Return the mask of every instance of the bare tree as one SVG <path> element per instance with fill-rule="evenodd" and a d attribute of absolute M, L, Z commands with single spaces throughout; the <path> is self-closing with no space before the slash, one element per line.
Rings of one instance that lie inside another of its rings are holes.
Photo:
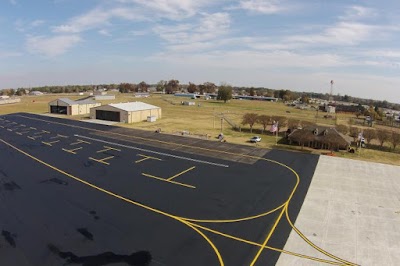
<path fill-rule="evenodd" d="M 171 79 L 173 80 L 168 81 L 167 85 L 166 83 L 165 91 L 167 94 L 171 94 L 178 90 L 179 88 L 179 81 L 177 80 Z"/>
<path fill-rule="evenodd" d="M 143 92 L 147 92 L 149 87 L 149 85 L 145 82 L 144 81 L 140 82 L 137 86 L 137 90 Z"/>
<path fill-rule="evenodd" d="M 400 134 L 395 132 L 392 132 L 391 137 L 391 139 L 390 140 L 394 150 L 396 149 L 396 147 L 400 142 Z"/>
<path fill-rule="evenodd" d="M 259 115 L 257 118 L 257 122 L 263 126 L 263 132 L 267 131 L 266 130 L 267 125 L 269 124 L 271 120 L 270 116 L 264 115 Z"/>
<path fill-rule="evenodd" d="M 381 129 L 376 131 L 377 139 L 378 139 L 380 143 L 380 147 L 383 147 L 383 144 L 389 139 L 389 135 L 387 131 Z"/>
<path fill-rule="evenodd" d="M 255 123 L 257 122 L 258 114 L 254 113 L 248 113 L 244 114 L 244 115 L 242 119 L 242 124 L 244 125 L 248 124 L 250 127 L 250 131 L 252 134 L 252 129 Z"/>
<path fill-rule="evenodd" d="M 369 128 L 369 129 L 364 130 L 363 135 L 363 136 L 365 139 L 367 143 L 367 144 L 371 144 L 370 143 L 372 140 L 377 138 L 376 130 L 374 129 Z"/>
<path fill-rule="evenodd" d="M 188 86 L 187 90 L 189 93 L 193 93 L 197 92 L 198 88 L 197 87 L 194 83 L 189 82 L 189 86 Z"/>
<path fill-rule="evenodd" d="M 344 135 L 347 135 L 349 132 L 349 127 L 346 125 L 341 124 L 337 126 L 336 125 L 336 130 Z"/>
<path fill-rule="evenodd" d="M 360 134 L 360 129 L 357 127 L 350 127 L 350 131 L 349 129 L 350 134 L 349 134 L 352 138 L 353 136 L 353 141 L 355 142 L 358 137 L 359 132 Z"/>

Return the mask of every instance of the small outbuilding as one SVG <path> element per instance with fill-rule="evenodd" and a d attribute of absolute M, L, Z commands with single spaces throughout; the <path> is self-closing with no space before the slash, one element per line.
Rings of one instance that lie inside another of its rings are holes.
<path fill-rule="evenodd" d="M 91 108 L 97 107 L 101 105 L 100 103 L 96 103 L 96 102 L 90 99 L 78 100 L 75 101 L 68 98 L 59 98 L 59 99 L 49 102 L 49 112 L 52 113 L 56 114 L 73 115 L 78 115 L 89 114 Z"/>
<path fill-rule="evenodd" d="M 91 119 L 98 119 L 103 120 L 120 122 L 127 123 L 132 123 L 136 122 L 147 121 L 148 117 L 154 117 L 151 119 L 160 119 L 162 115 L 161 108 L 156 106 L 141 102 L 128 102 L 124 103 L 109 104 L 90 109 L 90 115 Z"/>

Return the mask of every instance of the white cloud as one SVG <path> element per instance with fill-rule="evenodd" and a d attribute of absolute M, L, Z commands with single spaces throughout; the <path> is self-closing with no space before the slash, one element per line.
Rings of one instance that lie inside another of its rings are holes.
<path fill-rule="evenodd" d="M 60 35 L 52 37 L 40 36 L 32 36 L 28 37 L 26 42 L 26 46 L 29 52 L 35 54 L 39 54 L 51 57 L 54 57 L 63 54 L 80 42 L 82 41 L 81 37 L 77 35 Z"/>
<path fill-rule="evenodd" d="M 9 2 L 13 5 L 17 5 L 17 1 L 15 0 L 9 0 Z"/>
<path fill-rule="evenodd" d="M 317 45 L 355 45 L 368 40 L 373 37 L 373 33 L 380 29 L 378 28 L 380 27 L 360 23 L 346 22 L 340 22 L 332 27 L 327 28 L 323 32 L 319 34 L 299 35 L 292 36 L 288 38 L 288 41 L 305 43 Z"/>
<path fill-rule="evenodd" d="M 230 17 L 228 13 L 215 13 L 211 14 L 204 14 L 199 18 L 199 22 L 195 24 L 179 24 L 172 26 L 156 26 L 153 30 L 159 37 L 165 40 L 169 43 L 167 47 L 169 49 L 187 51 L 208 48 L 212 47 L 215 44 L 229 32 L 231 21 Z"/>
<path fill-rule="evenodd" d="M 111 36 L 112 36 L 110 32 L 108 30 L 104 29 L 100 30 L 99 29 L 98 33 L 104 36 L 110 37 Z"/>
<path fill-rule="evenodd" d="M 282 1 L 278 0 L 243 0 L 239 2 L 239 5 L 228 8 L 229 9 L 241 9 L 256 13 L 265 14 L 272 14 L 279 13 L 283 11 L 287 10 L 287 6 L 283 5 Z"/>
<path fill-rule="evenodd" d="M 378 16 L 378 11 L 372 8 L 369 8 L 361 6 L 350 6 L 346 11 L 344 16 L 342 16 L 338 17 L 342 20 L 349 21 L 355 21 L 363 19 L 369 19 L 374 18 Z"/>
<path fill-rule="evenodd" d="M 191 17 L 200 12 L 202 8 L 222 1 L 220 0 L 160 0 L 120 0 L 117 2 L 123 3 L 134 4 L 144 9 L 144 11 L 154 17 L 168 18 L 174 20 L 179 20 Z"/>
<path fill-rule="evenodd" d="M 211 53 L 194 53 L 189 54 L 171 53 L 163 53 L 151 58 L 154 60 L 165 61 L 175 64 L 180 64 L 201 66 L 205 67 L 210 66 L 219 68 L 257 70 L 288 68 L 310 68 L 315 69 L 323 67 L 337 67 L 355 64 L 354 63 L 343 57 L 333 54 L 322 53 L 320 54 L 303 54 L 285 51 L 264 52 L 245 50 L 241 50 L 237 51 L 215 51 Z"/>

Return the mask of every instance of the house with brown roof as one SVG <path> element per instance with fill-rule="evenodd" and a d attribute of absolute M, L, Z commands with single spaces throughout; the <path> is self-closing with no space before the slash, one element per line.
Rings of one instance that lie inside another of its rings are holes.
<path fill-rule="evenodd" d="M 297 144 L 301 146 L 304 146 L 319 149 L 327 149 L 332 150 L 347 149 L 351 143 L 351 138 L 348 137 L 337 131 L 335 128 L 331 127 L 315 126 L 309 126 L 299 129 L 294 130 L 288 135 L 288 139 L 291 144 Z"/>

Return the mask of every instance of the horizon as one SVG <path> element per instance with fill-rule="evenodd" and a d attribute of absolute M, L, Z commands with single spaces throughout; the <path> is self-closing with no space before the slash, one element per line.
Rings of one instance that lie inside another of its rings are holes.
<path fill-rule="evenodd" d="M 386 0 L 384 5 L 370 0 L 351 2 L 343 0 L 328 2 L 324 1 L 264 0 L 169 0 L 168 4 L 160 0 L 125 0 L 95 1 L 61 0 L 45 1 L 7 0 L 0 3 L 0 71 L 0 89 L 48 86 L 66 86 L 70 84 L 104 84 L 137 83 L 143 80 L 147 83 L 154 84 L 161 80 L 178 79 L 182 84 L 212 82 L 218 85 L 224 82 L 236 87 L 262 87 L 276 90 L 285 89 L 298 92 L 330 93 L 330 81 L 334 80 L 333 95 L 348 95 L 356 98 L 377 100 L 400 104 L 400 79 L 399 75 L 400 57 L 399 15 L 400 3 L 393 0 Z"/>

